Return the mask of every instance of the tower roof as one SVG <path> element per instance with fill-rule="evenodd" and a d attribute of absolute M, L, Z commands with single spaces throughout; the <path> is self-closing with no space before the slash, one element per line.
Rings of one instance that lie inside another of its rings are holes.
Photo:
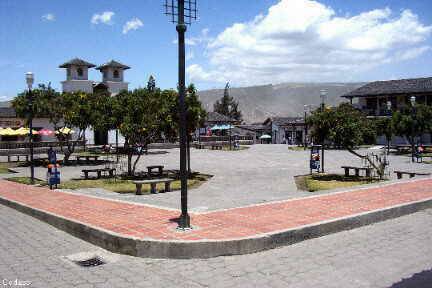
<path fill-rule="evenodd" d="M 108 62 L 97 67 L 96 69 L 98 70 L 102 70 L 102 69 L 110 67 L 115 68 L 119 68 L 125 70 L 130 69 L 130 67 L 121 63 L 118 62 L 114 60 L 112 60 Z"/>
<path fill-rule="evenodd" d="M 66 62 L 59 66 L 59 68 L 67 68 L 73 65 L 80 66 L 85 66 L 89 68 L 95 67 L 97 66 L 93 64 L 78 58 L 74 58 L 67 62 Z"/>

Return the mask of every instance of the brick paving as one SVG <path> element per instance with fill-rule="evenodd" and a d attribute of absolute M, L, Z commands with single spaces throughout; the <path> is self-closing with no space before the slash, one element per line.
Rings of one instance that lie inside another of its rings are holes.
<path fill-rule="evenodd" d="M 131 236 L 143 239 L 168 240 L 220 240 L 246 238 L 301 226 L 380 209 L 406 203 L 428 199 L 432 199 L 432 179 L 427 179 L 392 184 L 376 188 L 370 188 L 318 196 L 243 207 L 203 213 L 191 213 L 191 223 L 198 228 L 186 233 L 176 231 L 176 219 L 179 215 L 179 211 L 149 206 L 110 200 L 50 190 L 42 187 L 34 187 L 3 180 L 0 180 L 0 197 L 21 203 L 31 207 L 127 236 Z"/>

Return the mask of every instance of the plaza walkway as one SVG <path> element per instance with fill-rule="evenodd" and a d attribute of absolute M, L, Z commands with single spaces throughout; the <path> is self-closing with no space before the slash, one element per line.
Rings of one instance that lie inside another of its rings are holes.
<path fill-rule="evenodd" d="M 432 179 L 428 178 L 408 182 L 391 184 L 375 188 L 369 188 L 303 198 L 209 212 L 191 214 L 191 223 L 197 228 L 187 232 L 180 232 L 175 229 L 177 225 L 176 218 L 180 215 L 178 210 L 155 207 L 143 204 L 130 203 L 50 190 L 45 188 L 31 186 L 0 180 L 0 198 L 15 202 L 90 226 L 119 234 L 126 237 L 135 237 L 141 239 L 168 240 L 188 240 L 192 241 L 209 240 L 223 240 L 247 238 L 331 220 L 418 201 L 432 199 Z"/>

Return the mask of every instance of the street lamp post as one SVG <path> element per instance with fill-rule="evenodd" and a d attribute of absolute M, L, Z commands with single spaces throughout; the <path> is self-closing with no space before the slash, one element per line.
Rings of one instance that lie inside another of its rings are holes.
<path fill-rule="evenodd" d="M 307 137 L 308 129 L 306 121 L 308 109 L 309 106 L 308 105 L 304 105 L 304 147 L 305 151 L 308 145 L 307 141 Z"/>
<path fill-rule="evenodd" d="M 190 222 L 190 217 L 188 213 L 187 186 L 186 153 L 187 153 L 186 145 L 187 137 L 187 124 L 185 98 L 185 35 L 187 28 L 186 24 L 190 24 L 190 19 L 196 19 L 196 0 L 177 0 L 176 6 L 173 0 L 165 0 L 165 14 L 172 17 L 172 22 L 177 23 L 176 29 L 178 33 L 178 70 L 179 102 L 179 113 L 180 119 L 179 123 L 180 145 L 180 169 L 181 191 L 181 213 L 178 225 L 178 229 L 183 230 L 191 229 Z"/>
<path fill-rule="evenodd" d="M 228 149 L 232 150 L 232 132 L 231 128 L 232 128 L 231 120 L 231 116 L 229 116 L 230 120 L 229 125 L 229 146 L 230 148 Z M 232 107 L 231 105 L 228 105 L 228 115 L 231 115 L 231 111 Z"/>
<path fill-rule="evenodd" d="M 386 105 L 387 107 L 387 111 L 388 117 L 391 117 L 392 113 L 392 105 L 391 101 L 387 101 Z M 387 154 L 391 153 L 390 152 L 390 144 L 391 140 L 392 139 L 387 139 Z M 391 138 L 391 136 L 389 137 Z"/>
<path fill-rule="evenodd" d="M 28 94 L 29 112 L 28 116 L 29 126 L 30 131 L 29 134 L 29 139 L 30 159 L 30 172 L 31 184 L 34 184 L 34 165 L 33 136 L 33 103 L 32 86 L 34 82 L 34 74 L 31 72 L 27 72 L 26 75 L 26 81 L 28 88 Z"/>
<path fill-rule="evenodd" d="M 416 98 L 415 96 L 411 96 L 410 99 L 412 110 L 412 115 L 413 119 L 411 129 L 411 141 L 412 157 L 412 161 L 414 164 L 415 160 L 415 142 L 414 144 L 415 138 L 415 134 L 414 132 L 415 128 L 416 112 L 415 106 L 416 102 Z"/>
<path fill-rule="evenodd" d="M 326 89 L 322 89 L 321 91 L 320 89 L 321 107 L 321 112 L 324 112 L 325 107 L 325 103 L 327 92 L 327 90 Z M 325 140 L 324 138 L 322 144 L 321 142 L 322 147 L 321 164 L 321 173 L 323 173 L 325 172 L 324 167 L 324 158 L 325 142 L 324 144 Z"/>

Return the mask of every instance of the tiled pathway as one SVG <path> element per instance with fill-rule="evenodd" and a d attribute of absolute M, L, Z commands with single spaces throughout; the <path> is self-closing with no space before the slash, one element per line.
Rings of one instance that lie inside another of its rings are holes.
<path fill-rule="evenodd" d="M 196 228 L 188 232 L 179 232 L 175 229 L 177 225 L 175 220 L 179 215 L 179 211 L 80 195 L 67 193 L 0 180 L 0 197 L 73 220 L 124 235 L 145 239 L 166 240 L 220 240 L 244 238 L 257 236 L 266 233 L 270 233 L 333 219 L 416 201 L 432 199 L 432 178 L 392 184 L 376 188 L 359 189 L 355 191 L 343 192 L 306 198 L 288 200 L 278 202 L 203 213 L 197 213 L 191 214 L 191 222 Z"/>

